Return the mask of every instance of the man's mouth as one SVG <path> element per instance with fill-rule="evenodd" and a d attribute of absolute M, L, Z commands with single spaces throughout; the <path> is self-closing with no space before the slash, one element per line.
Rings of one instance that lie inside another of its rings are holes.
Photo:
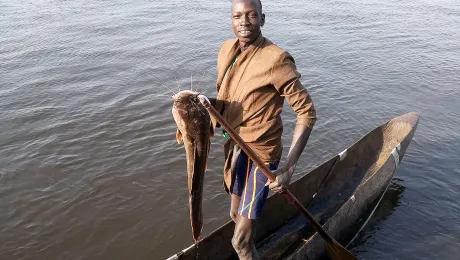
<path fill-rule="evenodd" d="M 253 32 L 250 30 L 240 30 L 239 33 L 241 36 L 247 36 L 251 34 Z"/>

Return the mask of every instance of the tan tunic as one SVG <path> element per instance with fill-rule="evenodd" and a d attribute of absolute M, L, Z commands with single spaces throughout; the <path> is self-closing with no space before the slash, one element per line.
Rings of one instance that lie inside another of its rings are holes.
<path fill-rule="evenodd" d="M 216 108 L 241 137 L 259 156 L 266 163 L 274 162 L 280 159 L 283 147 L 281 140 L 283 128 L 280 115 L 282 111 L 284 98 L 297 114 L 297 123 L 312 128 L 316 120 L 316 113 L 309 94 L 299 81 L 301 75 L 297 72 L 294 60 L 290 54 L 280 48 L 261 35 L 241 54 L 237 39 L 228 40 L 224 42 L 218 56 L 218 64 L 217 97 Z M 224 180 L 226 188 L 229 189 L 233 183 L 233 176 L 231 167 L 233 143 L 228 141 L 225 148 L 226 161 L 224 169 Z M 233 59 L 238 55 L 235 63 Z"/>

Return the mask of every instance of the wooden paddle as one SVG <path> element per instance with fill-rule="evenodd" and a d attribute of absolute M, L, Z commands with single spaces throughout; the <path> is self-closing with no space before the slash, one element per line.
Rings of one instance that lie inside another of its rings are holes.
<path fill-rule="evenodd" d="M 327 243 L 327 250 L 332 260 L 356 260 L 358 259 L 341 245 L 332 237 L 327 233 L 308 211 L 295 197 L 288 189 L 280 193 L 303 214 L 313 225 L 321 236 Z M 227 131 L 230 136 L 250 158 L 262 171 L 267 178 L 271 181 L 275 181 L 275 177 L 271 171 L 260 159 L 255 153 L 228 124 L 225 120 L 206 99 L 200 99 L 201 103 L 223 128 Z"/>

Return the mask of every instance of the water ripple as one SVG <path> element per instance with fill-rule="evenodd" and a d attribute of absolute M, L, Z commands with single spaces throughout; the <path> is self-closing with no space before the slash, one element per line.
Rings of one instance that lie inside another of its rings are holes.
<path fill-rule="evenodd" d="M 72 0 L 68 1 L 4 1 L 0 3 L 0 131 L 0 207 L 0 254 L 6 259 L 163 259 L 192 244 L 188 217 L 187 176 L 184 149 L 174 141 L 176 128 L 171 115 L 171 94 L 167 87 L 173 91 L 190 87 L 190 74 L 208 96 L 215 96 L 216 58 L 221 42 L 232 37 L 228 1 L 214 3 L 173 0 L 161 2 L 138 0 L 129 2 Z M 459 39 L 460 5 L 455 1 L 372 1 L 315 0 L 311 1 L 268 1 L 263 5 L 268 19 L 263 33 L 294 56 L 303 81 L 312 95 L 319 118 L 294 178 L 311 169 L 327 158 L 343 150 L 373 128 L 395 116 L 411 111 L 421 112 L 420 126 L 397 173 L 399 181 L 395 182 L 373 222 L 353 249 L 361 259 L 379 259 L 401 258 L 458 259 L 459 212 L 460 182 L 458 178 L 460 107 L 459 93 L 460 71 Z M 213 140 L 205 184 L 204 216 L 204 235 L 228 221 L 229 200 L 222 188 L 223 140 L 218 134 Z M 284 116 L 284 153 L 288 151 L 296 114 L 286 105 Z"/>

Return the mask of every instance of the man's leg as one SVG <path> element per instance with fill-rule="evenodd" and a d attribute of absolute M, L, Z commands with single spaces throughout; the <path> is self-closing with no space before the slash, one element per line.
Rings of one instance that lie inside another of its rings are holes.
<path fill-rule="evenodd" d="M 238 206 L 236 217 L 234 234 L 232 240 L 232 244 L 240 259 L 257 260 L 259 257 L 255 245 L 256 226 L 257 220 L 261 215 L 263 206 L 268 194 L 268 188 L 264 186 L 267 179 L 257 167 L 252 167 L 250 166 L 246 176 L 245 188 Z M 232 207 L 237 202 L 232 200 Z"/>
<path fill-rule="evenodd" d="M 231 194 L 231 201 L 230 216 L 232 220 L 236 223 L 237 222 L 238 208 L 240 203 L 241 197 L 234 194 Z"/>
<path fill-rule="evenodd" d="M 259 259 L 254 243 L 255 233 L 255 226 L 256 220 L 247 219 L 238 214 L 238 208 L 242 197 L 232 194 L 231 197 L 231 204 L 230 215 L 232 219 L 235 223 L 234 235 L 232 239 L 232 244 L 240 259 L 251 259 L 255 260 Z"/>
<path fill-rule="evenodd" d="M 232 244 L 240 259 L 250 259 L 255 260 L 259 259 L 254 243 L 255 233 L 255 228 L 256 220 L 248 219 L 238 214 L 238 209 L 240 205 L 241 197 L 235 194 L 231 194 L 231 204 L 230 215 L 232 219 L 235 223 L 234 235 L 232 239 Z"/>
<path fill-rule="evenodd" d="M 249 219 L 237 214 L 236 217 L 236 221 L 234 233 L 232 240 L 232 244 L 234 248 L 237 253 L 240 260 L 258 260 L 259 258 L 254 242 L 255 238 L 256 228 L 256 224 L 257 220 L 253 219 Z"/>
<path fill-rule="evenodd" d="M 235 223 L 234 235 L 232 239 L 232 244 L 240 259 L 258 260 L 259 258 L 255 245 L 256 226 L 257 220 L 262 214 L 263 207 L 268 195 L 268 187 L 265 186 L 267 179 L 258 167 L 251 162 L 245 153 L 241 152 L 238 158 L 237 164 L 237 168 L 234 185 L 232 190 L 230 216 Z M 278 163 L 269 165 L 270 170 L 276 169 Z"/>

